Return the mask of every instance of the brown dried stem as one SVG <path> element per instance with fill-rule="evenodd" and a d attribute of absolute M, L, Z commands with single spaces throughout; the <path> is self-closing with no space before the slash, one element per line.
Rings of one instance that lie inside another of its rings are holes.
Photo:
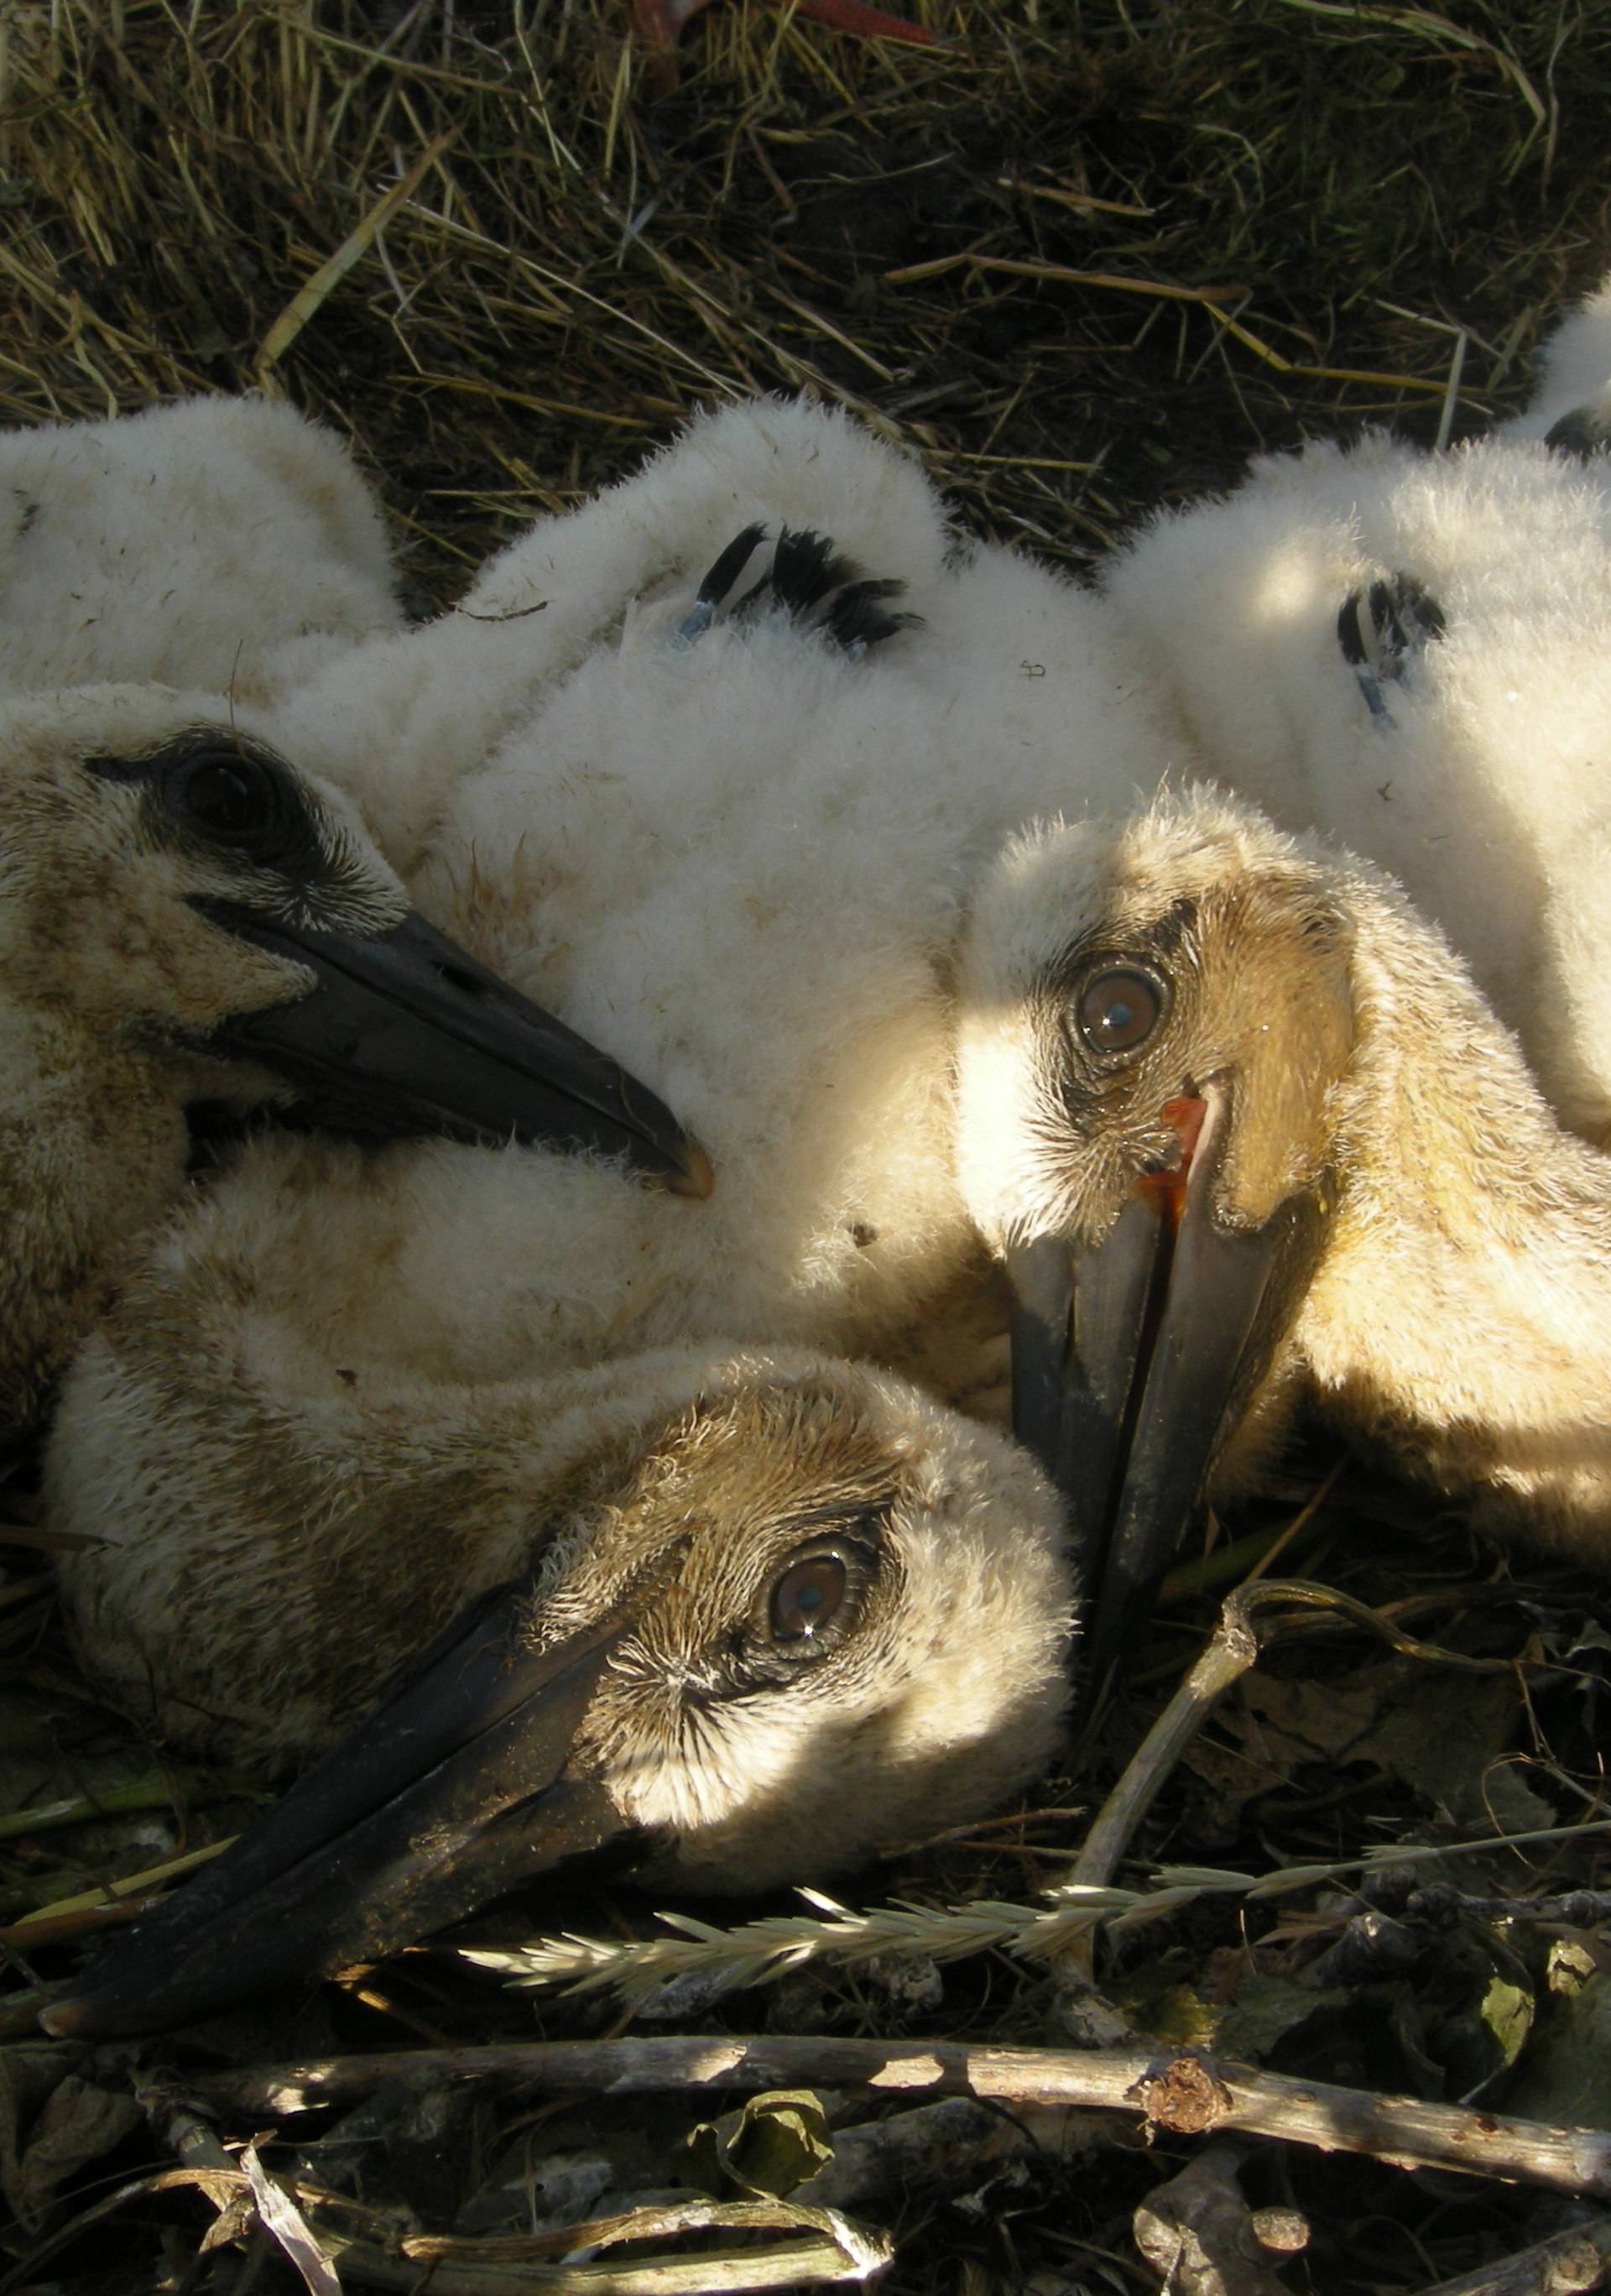
<path fill-rule="evenodd" d="M 1289 2296 L 1289 2291 L 1270 2266 L 1269 2250 L 1290 2252 L 1306 2243 L 1307 2227 L 1288 2211 L 1264 2212 L 1264 2217 L 1280 2216 L 1275 2228 L 1249 2210 L 1237 2178 L 1244 2148 L 1229 2139 L 1210 2144 L 1176 2176 L 1157 2187 L 1134 2212 L 1133 2234 L 1138 2249 L 1164 2281 L 1170 2296 Z"/>
<path fill-rule="evenodd" d="M 879 2041 L 834 2037 L 706 2036 L 526 2044 L 363 2055 L 200 2077 L 190 2087 L 211 2109 L 289 2113 L 364 2092 L 381 2080 L 412 2084 L 498 2078 L 543 2090 L 623 2094 L 823 2086 L 909 2095 L 961 2094 L 1008 2104 L 1063 2105 L 1119 2112 L 1177 2134 L 1236 2131 L 1372 2155 L 1399 2167 L 1436 2166 L 1541 2185 L 1559 2191 L 1611 2199 L 1611 2132 L 1559 2128 L 1467 2109 L 1280 2077 L 1214 2056 L 1162 2047 L 1089 2052 Z"/>
<path fill-rule="evenodd" d="M 1423 2296 L 1574 2296 L 1603 2287 L 1611 2267 L 1611 2219 L 1599 2218 L 1494 2263 L 1423 2291 Z"/>

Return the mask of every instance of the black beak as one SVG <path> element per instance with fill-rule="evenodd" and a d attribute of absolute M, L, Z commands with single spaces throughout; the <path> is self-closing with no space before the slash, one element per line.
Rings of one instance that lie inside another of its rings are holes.
<path fill-rule="evenodd" d="M 190 2023 L 256 1993 L 378 1957 L 459 1919 L 519 1882 L 610 1842 L 649 1844 L 619 1814 L 598 1778 L 573 1762 L 574 1738 L 601 1677 L 633 1622 L 627 1608 L 533 1650 L 533 1583 L 527 1578 L 495 1589 L 453 1623 L 371 1717 L 301 1780 L 281 1805 L 161 1906 L 127 1931 L 41 2018 L 57 2036 L 126 2037 Z"/>
<path fill-rule="evenodd" d="M 388 1134 L 431 1133 L 467 1141 L 538 1143 L 626 1155 L 633 1167 L 683 1194 L 704 1198 L 715 1184 L 707 1158 L 658 1098 L 580 1036 L 514 990 L 415 914 L 376 937 L 303 929 L 221 898 L 194 896 L 192 906 L 229 931 L 314 970 L 318 985 L 303 998 L 228 1021 L 212 1041 L 284 1073 L 300 1087 L 310 1114 L 339 1128 Z"/>
<path fill-rule="evenodd" d="M 1257 1228 L 1231 1228 L 1216 1219 L 1213 1198 L 1227 1137 L 1229 1105 L 1225 1089 L 1212 1083 L 1188 1106 L 1200 1111 L 1181 1171 L 1143 1177 L 1107 1234 L 1092 1247 L 1055 1234 L 1033 1237 L 1007 1256 L 1012 1292 L 1013 1429 L 1064 1494 L 1092 1608 L 1081 1646 L 1090 1696 L 1132 1645 L 1221 1450 L 1268 1367 L 1312 1273 L 1324 1236 L 1325 1214 L 1318 1190 L 1290 1196 Z"/>

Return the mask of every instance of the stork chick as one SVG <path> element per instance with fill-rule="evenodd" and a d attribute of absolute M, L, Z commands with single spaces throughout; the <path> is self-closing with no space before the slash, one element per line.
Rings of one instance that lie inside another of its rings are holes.
<path fill-rule="evenodd" d="M 377 506 L 340 440 L 285 404 L 218 397 L 197 398 L 117 419 L 0 431 L 0 693 L 147 680 L 256 701 L 308 676 L 354 642 L 400 627 L 388 543 Z"/>
<path fill-rule="evenodd" d="M 670 637 L 694 603 L 694 588 L 747 524 L 830 534 L 839 552 L 923 595 L 942 576 L 952 539 L 943 504 L 919 469 L 838 410 L 765 398 L 707 414 L 638 472 L 566 514 L 541 519 L 489 560 L 460 603 L 429 623 L 348 650 L 282 700 L 281 743 L 356 801 L 382 848 L 406 880 L 441 854 L 455 791 L 577 672 L 598 677 L 612 652 L 640 653 L 656 629 Z M 635 726 L 633 757 L 606 768 L 656 783 L 666 736 L 652 709 Z M 562 804 L 577 765 L 570 763 L 544 799 Z M 510 865 L 495 847 L 482 857 L 495 881 Z"/>
<path fill-rule="evenodd" d="M 352 1128 L 563 1140 L 618 1152 L 698 1192 L 708 1185 L 707 1168 L 654 1095 L 423 922 L 336 793 L 301 776 L 247 728 L 209 722 L 209 705 L 148 686 L 37 697 L 0 709 L 0 1185 L 7 1213 L 0 1249 L 0 1428 L 27 1425 L 136 1239 L 182 1191 L 188 1152 L 186 1103 L 217 1097 L 246 1105 L 298 1095 L 307 1113 Z"/>
<path fill-rule="evenodd" d="M 1556 325 L 1546 342 L 1541 360 L 1541 375 L 1532 400 L 1523 413 L 1500 427 L 1499 438 L 1535 438 L 1563 452 L 1585 456 L 1611 444 L 1611 278 L 1607 278 Z"/>
<path fill-rule="evenodd" d="M 937 502 L 920 473 L 837 417 L 765 404 L 701 423 L 637 479 L 568 519 L 544 521 L 477 586 L 478 611 L 503 618 L 459 633 L 505 662 L 496 709 L 513 709 L 520 681 L 510 648 L 545 664 L 515 726 L 491 753 L 441 786 L 412 767 L 435 755 L 405 700 L 399 723 L 381 708 L 370 664 L 352 657 L 343 717 L 336 674 L 296 704 L 297 742 L 414 854 L 403 873 L 421 904 L 503 975 L 658 1081 L 716 1160 L 723 1184 L 698 1220 L 666 1219 L 613 1175 L 548 1159 L 501 1159 L 467 1185 L 460 1160 L 423 1146 L 385 1194 L 319 1148 L 260 1146 L 228 1184 L 236 1219 L 257 1221 L 266 1200 L 302 1209 L 282 1247 L 307 1268 L 348 1355 L 431 1378 L 487 1378 L 716 1336 L 875 1356 L 969 1401 L 1002 1368 L 1005 1310 L 951 1175 L 952 953 L 974 876 L 1009 832 L 1100 776 L 1108 802 L 1130 802 L 1168 763 L 1144 697 L 1112 676 L 1101 652 L 1107 611 L 1044 570 L 994 550 L 953 563 Z M 427 728 L 466 692 L 445 676 L 450 632 L 433 627 L 385 649 L 400 665 L 386 693 L 425 693 Z M 994 1289 L 998 1345 L 948 1342 Z M 795 519 L 838 505 L 849 521 L 818 548 Z M 892 557 L 860 555 L 876 517 L 888 525 Z M 382 1258 L 393 1278 L 378 1309 L 366 1273 Z M 388 769 L 405 759 L 395 813 Z"/>
<path fill-rule="evenodd" d="M 1103 584 L 1143 677 L 1196 765 L 1263 808 L 1285 828 L 1316 828 L 1393 871 L 1414 901 L 1447 931 L 1501 1018 L 1517 1032 L 1558 1114 L 1594 1140 L 1611 1140 L 1611 928 L 1603 890 L 1611 865 L 1611 814 L 1603 730 L 1611 723 L 1611 492 L 1574 459 L 1518 432 L 1431 455 L 1379 436 L 1255 460 L 1247 482 L 1226 498 L 1159 517 L 1107 570 Z"/>
<path fill-rule="evenodd" d="M 1520 1054 L 1446 942 L 1382 873 L 1310 838 L 1286 838 L 1250 808 L 1202 790 L 1166 797 L 1127 821 L 1036 826 L 1013 843 L 983 884 L 964 948 L 959 995 L 958 1128 L 962 1189 L 982 1230 L 1008 1264 L 1018 1296 L 1017 1425 L 1075 1503 L 1086 1571 L 1101 1585 L 1091 1662 L 1100 1668 L 1124 1644 L 1204 1476 L 1227 1484 L 1301 1390 L 1413 1475 L 1475 1505 L 1479 1520 L 1595 1554 L 1611 1538 L 1611 1429 L 1604 1407 L 1604 1332 L 1611 1317 L 1611 1162 L 1558 1127 Z"/>
<path fill-rule="evenodd" d="M 96 1551 L 68 1555 L 61 1578 L 75 1629 L 95 1670 L 175 1737 L 261 1763 L 329 1752 L 273 1815 L 111 1953 L 45 2021 L 56 2031 L 128 2032 L 186 2021 L 255 1988 L 389 1950 L 572 1855 L 625 1841 L 656 1884 L 739 1892 L 822 1875 L 997 1803 L 1046 1760 L 1067 1696 L 1062 1666 L 1071 1588 L 1056 1501 L 1022 1451 L 872 1370 L 813 1356 L 683 1347 L 535 1382 L 458 1387 L 359 1376 L 310 1335 L 316 1319 L 212 1205 L 128 1288 L 72 1370 L 49 1461 L 51 1519 L 95 1529 Z"/>

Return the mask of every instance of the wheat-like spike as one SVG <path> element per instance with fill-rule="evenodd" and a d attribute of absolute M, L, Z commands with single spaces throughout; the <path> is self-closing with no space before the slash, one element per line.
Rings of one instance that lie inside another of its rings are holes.
<path fill-rule="evenodd" d="M 666 1980 L 698 1974 L 716 1979 L 726 1988 L 771 1981 L 811 1960 L 853 1966 L 887 1953 L 920 1953 L 939 1960 L 961 1958 L 998 1946 L 1030 1958 L 1047 1957 L 1102 1915 L 1128 1911 L 1139 1903 L 1139 1892 L 1116 1888 L 1069 1892 L 1078 1902 L 1040 1907 L 980 1899 L 941 1911 L 902 1901 L 855 1914 L 813 1890 L 800 1894 L 828 1916 L 773 1915 L 723 1931 L 687 1915 L 664 1914 L 658 1917 L 684 1934 L 626 1941 L 593 1939 L 569 1934 L 513 1948 L 466 1949 L 468 1959 L 502 1972 L 520 1986 L 566 1986 L 580 1991 L 609 1985 L 626 2000 L 638 2001 Z M 1182 1893 L 1169 1892 L 1172 1906 Z"/>
<path fill-rule="evenodd" d="M 1031 1961 L 1053 1958 L 1101 1923 L 1116 1937 L 1159 1920 L 1206 1894 L 1263 1897 L 1295 1893 L 1387 1865 L 1495 1849 L 1510 1839 L 1522 1845 L 1611 1828 L 1611 1819 L 1567 1829 L 1541 1829 L 1513 1837 L 1490 1836 L 1453 1843 L 1378 1845 L 1363 1857 L 1330 1864 L 1288 1867 L 1262 1876 L 1229 1869 L 1173 1866 L 1155 1869 L 1150 1888 L 1137 1890 L 1069 1882 L 1047 1888 L 1040 1907 L 981 1898 L 941 1910 L 900 1900 L 857 1913 L 820 1890 L 804 1886 L 797 1893 L 823 1918 L 774 1915 L 724 1930 L 686 1914 L 662 1911 L 658 1918 L 681 1935 L 635 1940 L 593 1939 L 572 1933 L 508 1948 L 463 1948 L 466 1959 L 503 1972 L 519 1987 L 567 1987 L 578 1992 L 609 1986 L 634 2005 L 673 1979 L 700 1974 L 729 1989 L 770 1982 L 812 1961 L 850 1966 L 891 1953 L 921 1954 L 940 1962 L 998 1948 Z"/>

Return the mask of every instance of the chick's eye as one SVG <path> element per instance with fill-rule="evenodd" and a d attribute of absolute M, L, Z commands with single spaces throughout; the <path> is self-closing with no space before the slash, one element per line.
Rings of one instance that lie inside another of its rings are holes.
<path fill-rule="evenodd" d="M 190 761 L 170 779 L 167 791 L 169 807 L 186 824 L 220 842 L 255 847 L 273 839 L 281 828 L 283 808 L 280 789 L 274 776 L 258 760 L 240 752 L 215 752 Z"/>
<path fill-rule="evenodd" d="M 1087 1046 L 1102 1055 L 1124 1053 L 1138 1048 L 1151 1037 L 1163 1017 L 1165 997 L 1161 984 L 1137 967 L 1112 965 L 1090 976 L 1079 993 L 1076 1007 L 1077 1028 Z"/>
<path fill-rule="evenodd" d="M 789 1641 L 808 1637 L 822 1630 L 840 1610 L 847 1593 L 849 1579 L 846 1561 L 837 1554 L 824 1553 L 809 1556 L 792 1564 L 774 1584 L 769 1607 L 771 1628 L 777 1640 Z"/>

